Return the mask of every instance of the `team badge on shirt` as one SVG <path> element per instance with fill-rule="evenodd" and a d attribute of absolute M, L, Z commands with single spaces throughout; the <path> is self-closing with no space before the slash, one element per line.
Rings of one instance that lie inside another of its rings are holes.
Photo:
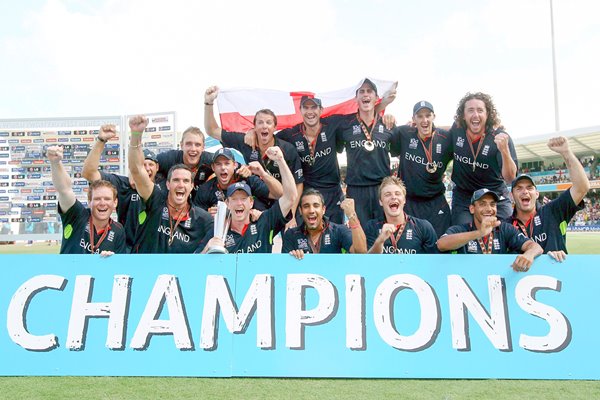
<path fill-rule="evenodd" d="M 114 237 L 115 235 L 114 231 L 111 230 L 108 235 L 107 238 L 108 241 L 112 242 L 114 241 Z"/>
<path fill-rule="evenodd" d="M 496 238 L 494 238 L 493 241 L 493 246 L 494 250 L 498 250 L 499 252 L 500 248 L 500 244 L 498 239 Z"/>
<path fill-rule="evenodd" d="M 472 240 L 468 242 L 467 251 L 470 253 L 477 253 L 477 242 L 476 242 Z"/>
<path fill-rule="evenodd" d="M 324 237 L 324 244 L 327 245 L 331 245 L 331 243 L 330 234 L 326 234 Z"/>
<path fill-rule="evenodd" d="M 205 180 L 205 172 L 199 172 L 198 174 L 199 180 Z"/>
<path fill-rule="evenodd" d="M 235 240 L 232 234 L 228 234 L 225 239 L 225 247 L 231 247 L 235 246 Z"/>
<path fill-rule="evenodd" d="M 456 146 L 457 146 L 462 148 L 464 145 L 464 139 L 462 137 L 458 137 L 457 139 Z"/>
<path fill-rule="evenodd" d="M 406 232 L 406 239 L 408 240 L 412 240 L 413 238 L 413 230 L 411 229 L 407 229 Z"/>
<path fill-rule="evenodd" d="M 437 154 L 441 154 L 442 147 L 440 143 L 439 143 L 437 144 L 436 145 L 436 152 Z"/>
<path fill-rule="evenodd" d="M 255 224 L 251 224 L 253 225 L 250 225 L 250 233 L 253 235 L 257 235 L 257 228 Z"/>
<path fill-rule="evenodd" d="M 192 220 L 191 218 L 187 218 L 184 223 L 184 227 L 189 229 L 190 227 L 191 229 L 191 220 Z"/>
<path fill-rule="evenodd" d="M 485 156 L 487 156 L 489 151 L 490 147 L 489 145 L 485 145 L 483 149 L 482 150 L 482 154 Z"/>
<path fill-rule="evenodd" d="M 306 238 L 298 238 L 297 241 L 298 245 L 298 249 L 307 251 L 308 249 L 308 243 Z"/>
<path fill-rule="evenodd" d="M 320 137 L 321 135 L 321 141 L 323 142 L 327 142 L 327 139 L 326 132 L 321 132 Z"/>
<path fill-rule="evenodd" d="M 383 125 L 379 125 L 378 129 L 379 133 L 383 133 L 384 131 L 384 127 Z"/>
<path fill-rule="evenodd" d="M 416 138 L 412 138 L 410 139 L 409 148 L 412 149 L 416 149 L 418 146 L 418 142 Z"/>
<path fill-rule="evenodd" d="M 536 215 L 534 218 L 534 222 L 535 226 L 537 226 L 541 225 L 541 219 L 539 215 Z"/>

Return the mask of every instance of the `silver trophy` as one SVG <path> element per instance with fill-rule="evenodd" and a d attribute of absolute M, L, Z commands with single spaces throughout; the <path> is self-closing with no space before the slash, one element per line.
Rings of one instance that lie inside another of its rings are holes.
<path fill-rule="evenodd" d="M 230 212 L 225 202 L 221 201 L 218 201 L 217 206 L 217 211 L 215 215 L 214 222 L 214 236 L 224 240 L 226 236 L 229 229 L 230 221 Z M 227 254 L 228 252 L 226 248 L 222 246 L 210 246 L 207 251 L 207 254 Z"/>

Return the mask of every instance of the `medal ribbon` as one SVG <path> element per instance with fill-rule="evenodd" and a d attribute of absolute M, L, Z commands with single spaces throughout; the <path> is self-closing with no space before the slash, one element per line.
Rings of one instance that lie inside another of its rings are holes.
<path fill-rule="evenodd" d="M 307 141 L 311 158 L 311 163 L 314 163 L 314 155 L 316 151 L 316 144 L 319 136 L 321 132 L 321 127 L 320 125 L 319 130 L 316 135 L 314 139 L 314 140 L 311 141 L 306 134 L 306 133 L 304 125 L 303 123 L 300 128 L 300 130 L 303 136 L 306 140 Z"/>
<path fill-rule="evenodd" d="M 483 240 L 483 238 L 479 238 L 478 241 L 483 254 L 492 254 L 492 250 L 493 238 L 494 236 L 493 231 L 487 236 L 487 240 Z M 487 249 L 485 245 L 485 244 L 487 244 Z"/>
<path fill-rule="evenodd" d="M 433 131 L 431 136 L 429 146 L 429 148 L 427 149 L 424 142 L 418 134 L 417 132 L 417 136 L 418 136 L 421 143 L 427 159 L 429 165 L 433 163 L 432 149 L 433 141 L 435 135 L 435 131 Z"/>
<path fill-rule="evenodd" d="M 397 230 L 396 229 L 396 234 L 393 233 L 389 236 L 391 236 L 392 246 L 395 250 L 396 254 L 398 251 L 398 246 L 397 244 L 401 237 L 408 221 L 406 214 L 404 214 L 405 222 L 402 224 L 396 226 Z"/>
<path fill-rule="evenodd" d="M 177 228 L 180 223 L 183 219 L 184 215 L 184 210 L 186 209 L 182 209 L 179 213 L 177 217 L 175 225 L 173 227 L 173 219 L 170 214 L 170 211 L 169 214 L 169 226 L 170 224 L 169 238 L 168 245 L 171 246 L 174 239 L 174 232 Z"/>
<path fill-rule="evenodd" d="M 534 225 L 532 222 L 533 218 L 535 217 L 536 213 L 534 212 L 524 225 L 520 220 L 516 218 L 513 222 L 513 226 L 518 229 L 528 238 L 532 238 L 533 236 L 533 231 Z M 527 228 L 529 228 L 529 232 L 528 233 Z"/>
<path fill-rule="evenodd" d="M 95 246 L 94 241 L 94 232 L 95 228 L 94 228 L 92 216 L 90 215 L 89 223 L 90 245 L 91 249 L 91 253 L 94 254 L 106 237 L 111 228 L 112 219 L 109 219 L 108 225 L 107 226 L 98 241 L 97 246 Z"/>
<path fill-rule="evenodd" d="M 477 151 L 475 152 L 472 141 L 471 140 L 468 134 L 466 135 L 472 154 L 474 155 L 473 166 L 473 171 L 475 171 L 476 165 L 476 160 L 481 149 L 481 147 L 485 138 L 485 134 L 482 134 L 479 140 Z"/>
<path fill-rule="evenodd" d="M 327 227 L 323 222 L 322 229 L 316 241 L 314 243 L 312 240 L 305 227 L 305 233 L 308 239 L 308 242 L 310 247 L 314 254 L 319 254 L 320 252 L 321 245 L 322 239 L 323 234 L 327 228 Z"/>
<path fill-rule="evenodd" d="M 368 141 L 372 141 L 372 134 L 377 124 L 378 120 L 377 115 L 375 118 L 370 129 L 370 131 L 368 128 L 366 124 L 360 117 L 358 113 L 355 115 L 359 122 L 363 132 L 367 140 Z"/>

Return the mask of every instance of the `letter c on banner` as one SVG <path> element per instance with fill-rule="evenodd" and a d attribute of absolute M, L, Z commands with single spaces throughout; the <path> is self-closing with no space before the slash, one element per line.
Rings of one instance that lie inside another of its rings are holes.
<path fill-rule="evenodd" d="M 41 335 L 33 335 L 27 331 L 26 324 L 26 317 L 28 306 L 32 299 L 37 293 L 47 289 L 63 290 L 67 282 L 66 278 L 56 275 L 38 275 L 28 280 L 19 287 L 13 296 L 7 310 L 7 330 L 13 342 L 28 350 L 39 351 L 49 351 L 58 346 L 58 341 L 57 336 L 53 334 Z"/>

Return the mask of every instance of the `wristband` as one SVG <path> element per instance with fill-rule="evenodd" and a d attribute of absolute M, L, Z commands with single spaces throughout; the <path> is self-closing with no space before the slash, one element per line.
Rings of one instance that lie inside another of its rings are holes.
<path fill-rule="evenodd" d="M 102 137 L 96 136 L 96 141 L 102 142 L 103 143 L 107 143 L 107 140 L 100 138 Z"/>
<path fill-rule="evenodd" d="M 142 144 L 141 143 L 137 145 L 133 145 L 129 144 L 129 147 L 132 148 L 137 148 L 141 147 Z"/>
<path fill-rule="evenodd" d="M 356 229 L 360 227 L 361 226 L 360 222 L 355 225 L 352 225 L 348 224 L 349 228 L 352 229 Z"/>
<path fill-rule="evenodd" d="M 143 132 L 133 131 L 131 131 L 131 134 L 134 135 L 142 135 Z"/>
<path fill-rule="evenodd" d="M 351 216 L 348 217 L 348 220 L 350 220 L 356 217 L 357 215 L 355 211 Z"/>
<path fill-rule="evenodd" d="M 215 104 L 213 103 L 204 102 L 204 105 L 207 106 L 212 106 Z"/>

